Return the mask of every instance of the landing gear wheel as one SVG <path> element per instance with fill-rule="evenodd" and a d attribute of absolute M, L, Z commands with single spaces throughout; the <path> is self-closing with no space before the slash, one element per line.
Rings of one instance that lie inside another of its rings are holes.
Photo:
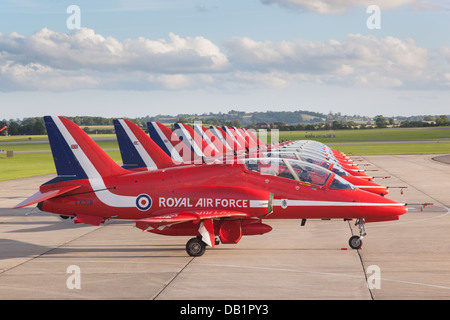
<path fill-rule="evenodd" d="M 356 250 L 360 249 L 362 245 L 362 241 L 360 237 L 361 236 L 352 236 L 349 240 L 349 244 L 352 249 L 356 249 Z"/>
<path fill-rule="evenodd" d="M 202 256 L 204 253 L 206 249 L 206 245 L 201 239 L 197 238 L 193 238 L 189 240 L 186 245 L 186 250 L 189 255 L 195 257 Z"/>

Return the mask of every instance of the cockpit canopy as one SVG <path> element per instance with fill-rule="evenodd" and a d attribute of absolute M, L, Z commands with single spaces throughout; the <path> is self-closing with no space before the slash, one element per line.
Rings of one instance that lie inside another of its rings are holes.
<path fill-rule="evenodd" d="M 349 176 L 349 173 L 344 170 L 339 164 L 319 157 L 312 154 L 295 152 L 296 151 L 284 151 L 286 152 L 280 151 L 275 152 L 266 152 L 265 155 L 267 157 L 295 159 L 298 160 L 314 164 L 329 170 L 335 173 L 340 176 L 345 176 L 343 177 Z"/>
<path fill-rule="evenodd" d="M 255 171 L 264 174 L 276 176 L 288 179 L 312 184 L 320 186 L 325 186 L 332 175 L 334 177 L 332 182 L 330 183 L 329 187 L 333 189 L 338 189 L 353 190 L 354 186 L 345 180 L 338 176 L 333 174 L 332 172 L 314 164 L 297 160 L 285 158 L 255 158 L 251 159 L 246 159 L 244 163 L 246 168 L 251 171 Z"/>

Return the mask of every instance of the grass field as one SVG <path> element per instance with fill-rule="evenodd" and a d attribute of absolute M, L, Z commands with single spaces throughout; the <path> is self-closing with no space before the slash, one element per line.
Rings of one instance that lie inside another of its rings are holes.
<path fill-rule="evenodd" d="M 7 180 L 51 173 L 55 173 L 55 167 L 53 162 L 53 158 L 51 153 L 35 153 L 31 154 L 15 154 L 13 158 L 6 158 L 5 154 L 0 154 L 0 180 Z"/>
<path fill-rule="evenodd" d="M 0 144 L 1 146 L 2 142 L 13 142 L 28 141 L 32 140 L 35 141 L 48 140 L 48 139 L 47 135 L 26 135 L 22 136 L 0 136 Z"/>
<path fill-rule="evenodd" d="M 1 145 L 1 142 L 0 145 L 0 150 L 26 151 L 50 151 L 50 145 L 47 141 L 47 143 L 43 143 L 21 144 L 17 144 Z M 103 149 L 119 149 L 117 141 L 100 141 L 96 143 Z"/>
<path fill-rule="evenodd" d="M 24 135 L 22 136 L 0 136 L 0 145 L 4 142 L 11 142 L 30 141 L 48 141 L 48 139 L 47 135 Z M 95 138 L 114 137 L 115 139 L 115 134 L 93 134 L 88 136 Z"/>
<path fill-rule="evenodd" d="M 371 155 L 394 154 L 433 154 L 450 153 L 450 142 L 448 143 L 416 143 L 394 144 L 383 144 L 351 145 L 335 145 L 331 146 L 332 148 L 343 152 L 349 155 Z"/>
<path fill-rule="evenodd" d="M 334 137 L 332 138 L 324 136 L 329 136 L 329 131 L 290 132 L 279 132 L 279 140 L 297 140 L 310 139 L 319 141 L 325 143 L 347 142 L 376 141 L 390 141 L 413 140 L 436 139 L 450 139 L 450 127 L 436 127 L 434 128 L 395 128 L 375 129 L 353 130 L 337 130 L 333 131 Z M 268 137 L 268 141 L 270 141 L 270 134 Z"/>
<path fill-rule="evenodd" d="M 26 154 L 16 154 L 11 158 L 7 158 L 5 154 L 0 154 L 0 181 L 28 177 L 41 175 L 45 174 L 56 173 L 53 158 L 51 153 L 28 153 Z M 107 153 L 112 159 L 118 163 L 122 161 L 119 151 L 107 151 Z"/>
<path fill-rule="evenodd" d="M 329 138 L 323 137 L 330 133 L 326 131 L 294 132 L 279 132 L 279 140 L 301 140 L 310 139 L 320 141 L 326 144 L 333 143 L 332 148 L 342 151 L 348 154 L 361 155 L 392 154 L 433 154 L 450 153 L 450 141 L 423 143 L 370 144 L 344 145 L 338 143 L 352 142 L 397 141 L 405 141 L 450 139 L 450 127 L 439 127 L 435 128 L 411 128 L 351 130 L 334 130 L 335 138 Z M 31 153 L 23 154 L 15 153 L 13 158 L 7 158 L 5 154 L 0 154 L 0 180 L 5 180 L 54 173 L 55 169 L 51 153 Z M 33 141 L 46 141 L 48 136 L 21 136 L 5 137 L 1 136 L 0 141 L 0 150 L 27 151 L 50 151 L 48 142 L 24 144 L 2 144 L 2 142 L 14 142 L 29 141 L 29 137 Z M 117 141 L 100 141 L 96 143 L 103 149 L 118 149 Z M 122 162 L 119 150 L 106 152 L 118 163 Z M 115 139 L 115 135 L 100 135 L 90 135 L 94 138 L 110 137 Z M 270 132 L 267 141 L 271 141 Z"/>
<path fill-rule="evenodd" d="M 336 135 L 332 138 L 328 137 L 329 131 L 325 130 L 319 131 L 296 131 L 292 132 L 284 131 L 279 131 L 279 136 L 280 140 L 295 140 L 310 139 L 320 141 L 324 143 L 348 142 L 371 141 L 389 141 L 435 139 L 450 139 L 450 127 L 426 127 L 422 128 L 394 128 L 372 129 L 348 130 L 336 130 L 332 132 Z M 47 135 L 40 135 L 38 136 L 12 136 L 8 137 L 0 136 L 0 149 L 3 149 L 2 142 L 10 142 L 27 141 L 31 138 L 32 141 L 48 140 Z M 115 138 L 115 134 L 97 134 L 89 136 L 93 138 L 102 138 L 106 137 Z M 270 143 L 270 129 L 268 132 L 268 140 Z"/>

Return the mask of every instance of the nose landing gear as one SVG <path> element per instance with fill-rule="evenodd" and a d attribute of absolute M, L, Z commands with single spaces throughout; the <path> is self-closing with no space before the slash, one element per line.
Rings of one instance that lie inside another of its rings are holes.
<path fill-rule="evenodd" d="M 360 249 L 362 245 L 362 240 L 367 234 L 365 230 L 365 220 L 363 219 L 357 219 L 356 224 L 354 224 L 358 226 L 360 235 L 358 236 L 352 236 L 349 240 L 349 246 L 353 249 Z"/>

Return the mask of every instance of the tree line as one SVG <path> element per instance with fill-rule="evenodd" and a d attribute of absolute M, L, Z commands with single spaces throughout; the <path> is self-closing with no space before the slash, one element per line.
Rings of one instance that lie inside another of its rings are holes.
<path fill-rule="evenodd" d="M 215 114 L 189 115 L 145 117 L 132 119 L 125 118 L 135 123 L 145 130 L 147 121 L 156 121 L 163 122 L 173 129 L 172 125 L 174 122 L 192 124 L 196 121 L 200 121 L 206 126 L 212 125 L 217 126 L 229 126 L 244 127 L 258 129 L 256 118 L 250 118 L 248 113 L 231 110 L 228 114 Z M 359 124 L 352 120 L 332 120 L 332 130 L 348 129 L 383 128 L 390 126 L 412 127 L 450 126 L 450 122 L 447 115 L 433 116 L 425 116 L 420 120 L 409 120 L 403 117 L 401 121 L 397 121 L 393 118 L 387 118 L 382 115 L 378 115 L 371 121 L 369 121 L 365 124 Z M 314 117 L 315 122 L 303 123 L 299 122 L 294 124 L 290 123 L 274 121 L 277 119 L 282 119 L 288 114 L 292 115 L 296 112 L 267 112 L 267 115 L 274 115 L 278 113 L 283 115 L 279 117 L 275 117 L 270 121 L 267 117 L 257 118 L 268 120 L 269 128 L 275 128 L 281 131 L 301 131 L 328 130 L 330 126 L 330 122 L 324 119 L 325 115 L 319 116 L 321 114 L 312 112 L 308 114 Z M 45 135 L 46 133 L 43 117 L 32 117 L 18 120 L 0 120 L 0 129 L 7 125 L 8 135 Z M 113 133 L 114 129 L 100 130 L 96 129 L 92 132 L 88 126 L 104 126 L 113 125 L 113 118 L 96 117 L 88 116 L 78 116 L 74 117 L 67 117 L 88 133 Z M 339 115 L 339 119 L 345 118 Z M 255 114 L 264 114 L 261 112 Z"/>
<path fill-rule="evenodd" d="M 9 135 L 46 135 L 46 130 L 43 117 L 31 117 L 29 118 L 25 118 L 22 120 L 17 119 L 15 120 L 12 119 L 8 120 L 4 119 L 0 121 L 0 129 L 7 125 L 7 131 Z M 88 133 L 92 133 L 88 126 L 102 126 L 113 125 L 113 118 L 96 117 L 86 116 L 77 116 L 73 117 L 67 116 L 67 118 L 75 123 Z M 113 129 L 108 130 L 97 130 L 97 133 L 114 133 Z M 141 126 L 142 124 L 138 119 L 134 119 L 124 118 Z"/>
<path fill-rule="evenodd" d="M 37 117 L 35 118 L 26 118 L 22 120 L 8 120 L 10 121 L 4 120 L 0 121 L 0 129 L 7 125 L 7 131 L 9 135 L 45 135 L 46 131 L 44 123 L 43 118 Z"/>
<path fill-rule="evenodd" d="M 399 123 L 399 127 L 422 127 L 445 126 L 449 126 L 450 122 L 447 115 L 441 115 L 436 117 L 426 116 L 421 120 L 404 120 Z M 391 117 L 388 121 L 383 115 L 377 115 L 374 120 L 375 124 L 377 128 L 385 128 L 389 125 L 395 125 L 395 119 Z"/>

